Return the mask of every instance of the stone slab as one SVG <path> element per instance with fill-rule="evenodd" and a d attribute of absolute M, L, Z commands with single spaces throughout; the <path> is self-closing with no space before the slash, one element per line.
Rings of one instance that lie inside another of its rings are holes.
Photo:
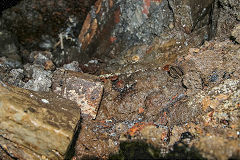
<path fill-rule="evenodd" d="M 61 97 L 53 93 L 40 92 L 36 92 L 24 89 L 6 85 L 0 82 L 0 145 L 9 153 L 14 157 L 21 159 L 26 159 L 28 157 L 33 157 L 29 159 L 38 159 L 41 157 L 51 159 L 63 159 L 67 151 L 80 119 L 80 111 L 76 103 Z"/>
<path fill-rule="evenodd" d="M 100 81 L 99 83 L 98 81 L 98 77 L 84 73 L 82 73 L 71 71 L 62 70 L 58 70 L 54 72 L 53 80 L 53 84 L 52 88 L 54 92 L 66 98 L 76 102 L 81 109 L 82 114 L 91 116 L 93 120 L 94 119 L 96 118 L 97 113 L 102 97 L 103 90 L 103 86 Z"/>

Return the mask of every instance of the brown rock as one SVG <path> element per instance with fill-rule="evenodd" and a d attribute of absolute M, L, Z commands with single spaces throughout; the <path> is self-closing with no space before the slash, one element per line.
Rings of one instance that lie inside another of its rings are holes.
<path fill-rule="evenodd" d="M 76 103 L 60 97 L 52 93 L 40 93 L 15 87 L 8 86 L 2 83 L 0 85 L 0 138 L 0 144 L 9 154 L 19 159 L 45 159 L 43 157 L 50 159 L 63 159 L 68 149 L 68 147 L 71 141 L 80 118 L 80 111 L 78 108 Z"/>
<path fill-rule="evenodd" d="M 81 109 L 82 113 L 91 116 L 95 120 L 96 116 L 101 99 L 102 99 L 103 87 L 100 82 L 97 82 L 97 77 L 92 75 L 76 72 L 70 71 L 58 70 L 54 73 L 53 80 L 53 91 L 58 94 L 61 95 L 66 98 L 76 102 Z"/>
<path fill-rule="evenodd" d="M 240 151 L 239 142 L 237 141 L 226 139 L 225 138 L 213 135 L 207 135 L 209 136 L 202 137 L 196 145 L 197 147 L 203 154 L 207 159 L 217 159 L 221 160 L 228 159 L 231 157 L 240 157 L 239 152 Z M 234 159 L 236 158 L 232 158 Z"/>
<path fill-rule="evenodd" d="M 240 24 L 236 25 L 231 33 L 231 35 L 235 38 L 236 42 L 240 43 Z"/>

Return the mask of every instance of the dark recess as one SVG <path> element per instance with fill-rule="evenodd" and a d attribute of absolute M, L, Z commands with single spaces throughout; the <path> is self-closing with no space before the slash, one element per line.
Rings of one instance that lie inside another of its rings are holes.
<path fill-rule="evenodd" d="M 2 15 L 2 11 L 3 11 L 14 6 L 18 4 L 21 0 L 1 0 L 0 7 L 0 15 Z"/>

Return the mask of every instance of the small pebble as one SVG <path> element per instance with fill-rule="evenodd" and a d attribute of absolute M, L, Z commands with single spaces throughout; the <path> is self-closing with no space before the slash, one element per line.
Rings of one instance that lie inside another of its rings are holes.
<path fill-rule="evenodd" d="M 42 102 L 45 103 L 49 104 L 49 101 L 45 99 L 41 99 Z"/>

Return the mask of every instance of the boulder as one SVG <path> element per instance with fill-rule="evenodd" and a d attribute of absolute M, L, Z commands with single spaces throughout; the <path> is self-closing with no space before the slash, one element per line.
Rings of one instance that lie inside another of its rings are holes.
<path fill-rule="evenodd" d="M 0 146 L 12 157 L 19 159 L 63 159 L 66 155 L 75 132 L 78 128 L 80 117 L 80 110 L 77 106 L 77 104 L 69 100 L 63 98 L 53 93 L 41 93 L 6 85 L 1 82 L 0 87 Z"/>

